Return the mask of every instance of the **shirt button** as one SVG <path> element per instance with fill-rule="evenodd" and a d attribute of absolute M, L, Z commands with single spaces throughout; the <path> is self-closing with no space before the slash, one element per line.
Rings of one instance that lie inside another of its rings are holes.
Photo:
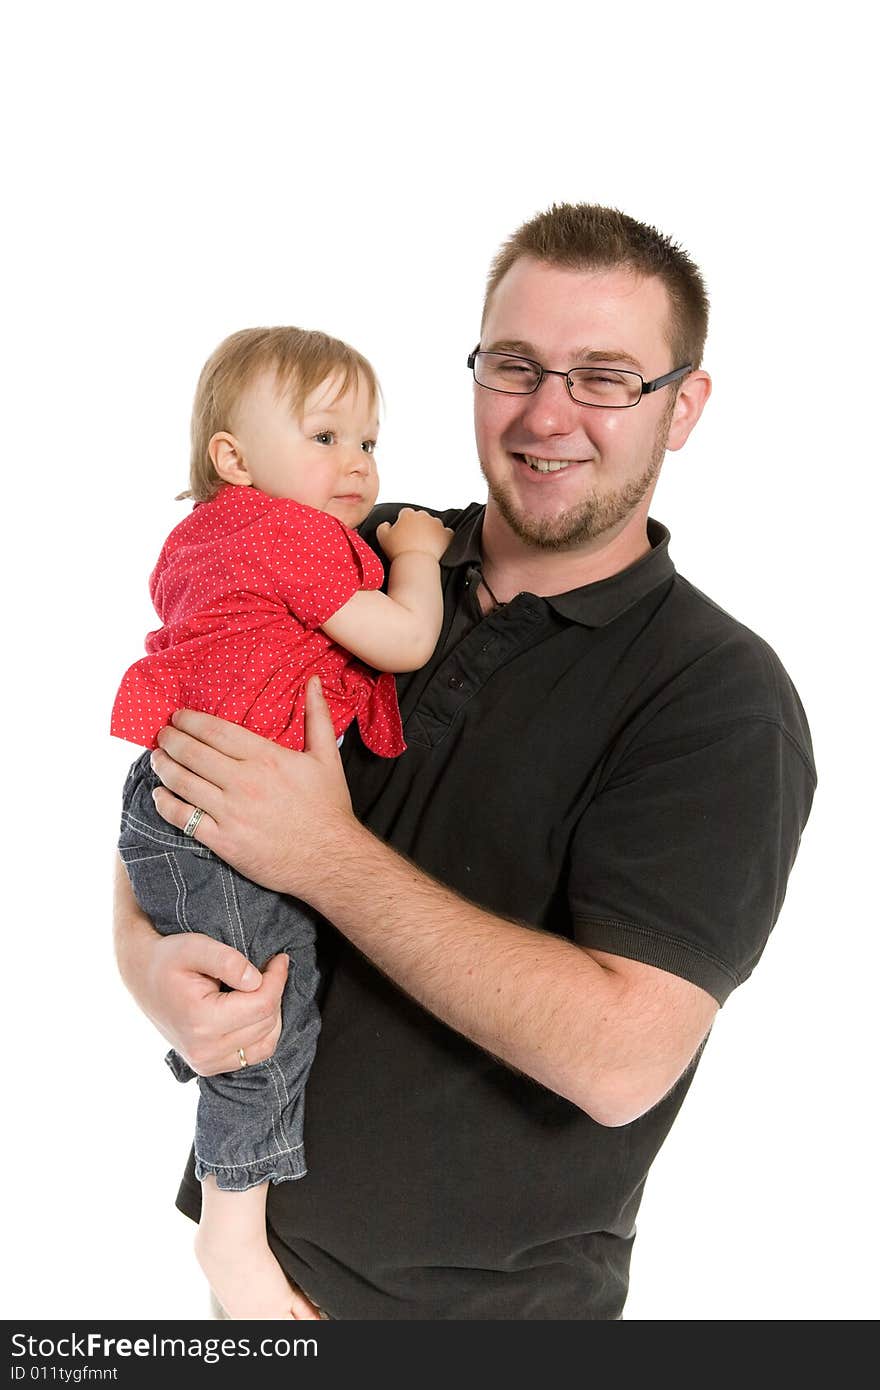
<path fill-rule="evenodd" d="M 448 687 L 454 690 L 462 689 L 464 682 L 460 676 L 455 675 L 451 675 L 448 679 Z"/>

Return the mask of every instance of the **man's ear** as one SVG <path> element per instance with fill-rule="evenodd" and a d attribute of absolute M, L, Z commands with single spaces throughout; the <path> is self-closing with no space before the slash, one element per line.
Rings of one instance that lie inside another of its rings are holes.
<path fill-rule="evenodd" d="M 672 417 L 666 448 L 672 451 L 682 448 L 700 417 L 711 392 L 712 383 L 708 373 L 702 370 L 695 370 L 685 378 L 677 397 Z"/>
<path fill-rule="evenodd" d="M 208 446 L 208 454 L 219 477 L 231 484 L 241 486 L 251 485 L 252 481 L 239 441 L 228 432 L 218 432 L 211 437 Z"/>

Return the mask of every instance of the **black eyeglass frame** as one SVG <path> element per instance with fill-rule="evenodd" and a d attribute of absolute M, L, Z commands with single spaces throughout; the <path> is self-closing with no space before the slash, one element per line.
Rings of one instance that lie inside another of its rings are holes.
<path fill-rule="evenodd" d="M 498 393 L 518 395 L 535 394 L 546 375 L 558 375 L 564 379 L 570 397 L 574 403 L 589 408 L 614 409 L 626 409 L 635 407 L 644 395 L 652 393 L 679 379 L 694 370 L 693 364 L 687 364 L 646 383 L 640 373 L 628 369 L 614 368 L 616 372 L 637 378 L 641 384 L 640 396 L 628 405 L 607 405 L 579 400 L 573 395 L 570 372 L 576 370 L 601 370 L 601 368 L 571 368 L 566 372 L 545 368 L 534 360 L 517 354 L 486 351 L 477 346 L 467 358 L 467 367 L 473 371 L 476 384 Z M 525 362 L 536 368 L 540 374 L 533 387 L 526 391 L 507 391 L 499 387 L 487 386 L 475 378 L 475 363 L 478 355 L 503 357 Z"/>

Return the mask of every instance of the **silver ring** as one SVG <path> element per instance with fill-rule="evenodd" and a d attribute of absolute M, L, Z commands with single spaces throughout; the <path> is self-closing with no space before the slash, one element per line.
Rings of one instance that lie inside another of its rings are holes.
<path fill-rule="evenodd" d="M 204 814 L 202 809 L 195 807 L 182 832 L 184 836 L 192 838 Z"/>
<path fill-rule="evenodd" d="M 240 1069 L 248 1066 L 247 1059 L 243 1048 L 240 1047 L 237 1051 Z"/>

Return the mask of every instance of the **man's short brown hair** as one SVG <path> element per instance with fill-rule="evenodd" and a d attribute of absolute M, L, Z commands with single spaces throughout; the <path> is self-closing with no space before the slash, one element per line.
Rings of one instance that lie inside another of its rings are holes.
<path fill-rule="evenodd" d="M 213 435 L 224 430 L 234 434 L 234 413 L 243 393 L 264 370 L 275 372 L 279 393 L 287 394 L 292 413 L 300 416 L 307 396 L 329 378 L 338 379 L 340 396 L 361 379 L 370 393 L 371 405 L 378 406 L 381 390 L 374 370 L 365 357 L 347 344 L 324 333 L 292 327 L 242 329 L 223 340 L 203 367 L 195 394 L 191 424 L 190 489 L 179 496 L 206 502 L 216 494 L 222 484 L 207 450 Z"/>
<path fill-rule="evenodd" d="M 641 276 L 655 276 L 667 287 L 671 308 L 669 339 L 674 367 L 689 363 L 695 368 L 701 364 L 708 325 L 708 296 L 701 272 L 684 250 L 664 234 L 616 209 L 594 204 L 555 204 L 522 225 L 502 246 L 491 264 L 483 310 L 483 326 L 494 290 L 512 265 L 524 255 L 566 269 L 586 271 L 624 267 Z"/>

